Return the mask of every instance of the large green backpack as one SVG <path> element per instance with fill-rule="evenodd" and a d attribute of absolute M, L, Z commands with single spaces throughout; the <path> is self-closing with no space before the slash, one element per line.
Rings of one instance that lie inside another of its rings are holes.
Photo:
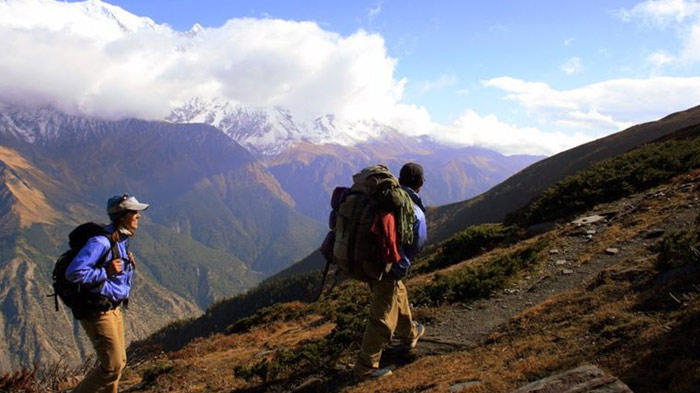
<path fill-rule="evenodd" d="M 396 177 L 383 165 L 375 165 L 366 168 L 353 176 L 353 184 L 344 202 L 338 207 L 333 250 L 333 259 L 341 272 L 352 278 L 364 281 L 380 280 L 391 268 L 391 264 L 385 264 L 382 260 L 380 247 L 381 239 L 370 230 L 379 212 L 394 212 L 398 246 L 413 243 L 413 227 L 415 220 L 413 205 L 409 195 L 402 190 Z"/>

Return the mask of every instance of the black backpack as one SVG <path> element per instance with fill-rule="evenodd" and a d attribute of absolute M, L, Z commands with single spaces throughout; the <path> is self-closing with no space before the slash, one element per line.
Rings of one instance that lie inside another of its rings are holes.
<path fill-rule="evenodd" d="M 83 248 L 90 238 L 97 236 L 104 236 L 109 239 L 111 247 L 100 258 L 103 263 L 110 250 L 115 259 L 121 257 L 117 244 L 111 240 L 111 234 L 105 230 L 105 226 L 91 222 L 80 225 L 69 233 L 69 243 L 70 249 L 64 253 L 57 259 L 52 275 L 54 293 L 48 297 L 55 297 L 55 311 L 59 311 L 58 302 L 59 297 L 64 304 L 70 308 L 75 318 L 79 320 L 87 318 L 96 311 L 106 311 L 113 307 L 112 303 L 106 297 L 89 291 L 94 287 L 81 285 L 67 280 L 65 275 L 68 267 L 79 252 Z"/>

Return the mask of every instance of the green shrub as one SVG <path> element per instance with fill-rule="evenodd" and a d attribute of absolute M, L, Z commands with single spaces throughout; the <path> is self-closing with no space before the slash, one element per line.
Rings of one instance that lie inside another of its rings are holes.
<path fill-rule="evenodd" d="M 655 265 L 658 270 L 665 271 L 684 266 L 693 263 L 700 263 L 700 235 L 696 227 L 690 230 L 677 232 L 667 235 L 658 243 L 652 246 L 652 250 L 658 253 L 658 258 Z"/>
<path fill-rule="evenodd" d="M 277 321 L 287 321 L 296 319 L 309 314 L 312 310 L 308 307 L 292 307 L 287 303 L 277 303 L 259 310 L 250 316 L 242 318 L 237 321 L 228 329 L 228 333 L 238 333 L 250 331 L 251 328 L 255 326 L 265 325 Z"/>
<path fill-rule="evenodd" d="M 167 362 L 159 362 L 149 367 L 144 370 L 142 378 L 142 382 L 146 385 L 153 384 L 160 375 L 166 374 L 172 372 L 176 366 L 174 364 Z"/>
<path fill-rule="evenodd" d="M 369 302 L 369 292 L 364 285 L 354 282 L 348 282 L 330 294 L 326 300 L 305 306 L 308 310 L 323 315 L 325 320 L 331 320 L 335 322 L 335 327 L 326 337 L 301 343 L 298 347 L 275 352 L 271 357 L 250 366 L 238 366 L 234 368 L 234 375 L 249 381 L 258 379 L 264 382 L 268 382 L 295 377 L 299 378 L 312 373 L 321 373 L 327 376 L 334 375 L 338 372 L 333 368 L 339 357 L 355 349 L 364 331 L 365 325 L 366 308 Z M 258 319 L 257 323 L 263 323 L 264 319 Z"/>
<path fill-rule="evenodd" d="M 433 282 L 415 291 L 413 297 L 416 304 L 435 306 L 446 303 L 463 302 L 480 298 L 489 297 L 494 291 L 504 288 L 510 277 L 536 263 L 545 244 L 544 242 L 539 242 L 528 248 L 506 255 L 495 258 L 481 265 L 446 274 L 437 274 Z"/>
<path fill-rule="evenodd" d="M 435 257 L 429 260 L 425 265 L 419 266 L 414 270 L 418 273 L 424 273 L 441 269 L 474 257 L 497 247 L 511 244 L 517 240 L 516 233 L 518 228 L 513 226 L 505 227 L 500 224 L 482 224 L 473 226 L 457 234 L 439 246 L 439 250 Z"/>

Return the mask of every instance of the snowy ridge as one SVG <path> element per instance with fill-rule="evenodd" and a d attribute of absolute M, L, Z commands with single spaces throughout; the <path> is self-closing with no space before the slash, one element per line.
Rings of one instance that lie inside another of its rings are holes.
<path fill-rule="evenodd" d="M 81 116 L 77 116 L 67 115 L 50 108 L 32 109 L 26 109 L 10 105 L 0 104 L 0 134 L 11 137 L 26 143 L 38 143 L 68 137 L 80 137 L 77 130 L 82 130 L 87 133 L 85 130 L 95 130 L 96 125 L 99 120 Z"/>
<path fill-rule="evenodd" d="M 33 0 L 11 1 L 0 1 L 0 25 L 18 29 L 33 29 L 42 28 L 50 32 L 57 31 L 68 31 L 79 37 L 99 38 L 102 42 L 108 42 L 139 31 L 170 29 L 166 26 L 157 24 L 150 18 L 137 16 L 130 13 L 117 6 L 111 5 L 98 0 L 90 0 L 75 3 L 59 2 L 51 0 Z"/>
<path fill-rule="evenodd" d="M 318 144 L 338 144 L 346 146 L 352 145 L 381 137 L 386 134 L 396 132 L 392 128 L 374 121 L 338 121 L 334 115 L 326 115 L 308 121 L 296 119 L 290 111 L 279 107 L 268 109 L 250 109 L 219 99 L 207 101 L 198 98 L 194 98 L 181 107 L 174 110 L 165 120 L 174 123 L 203 123 L 211 125 L 221 130 L 230 137 L 253 152 L 267 156 L 279 154 L 296 142 L 306 142 Z"/>

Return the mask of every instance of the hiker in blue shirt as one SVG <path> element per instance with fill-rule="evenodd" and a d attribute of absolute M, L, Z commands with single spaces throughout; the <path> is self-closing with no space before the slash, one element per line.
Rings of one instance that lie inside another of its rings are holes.
<path fill-rule="evenodd" d="M 359 379 L 380 378 L 392 375 L 392 371 L 388 368 L 379 368 L 379 363 L 383 349 L 390 341 L 392 336 L 398 340 L 407 351 L 416 347 L 418 340 L 425 334 L 425 327 L 412 319 L 406 288 L 401 280 L 409 271 L 411 259 L 420 251 L 427 241 L 427 229 L 423 203 L 417 194 L 424 183 L 422 166 L 414 163 L 408 163 L 401 169 L 399 183 L 412 199 L 414 205 L 415 223 L 413 228 L 414 240 L 412 244 L 399 248 L 401 259 L 392 265 L 390 274 L 385 278 L 370 283 L 372 293 L 369 320 L 362 340 L 360 352 L 353 368 L 354 373 Z"/>
<path fill-rule="evenodd" d="M 414 242 L 401 248 L 400 251 L 402 258 L 392 266 L 392 272 L 396 278 L 402 278 L 407 274 L 410 267 L 410 262 L 425 245 L 427 241 L 427 228 L 425 214 L 425 208 L 422 200 L 417 194 L 420 190 L 424 182 L 422 165 L 414 163 L 407 163 L 401 168 L 399 181 L 403 190 L 410 196 L 414 204 L 415 221 L 413 229 L 414 235 Z"/>
<path fill-rule="evenodd" d="M 134 256 L 128 251 L 128 242 L 137 230 L 142 211 L 147 209 L 150 205 L 137 202 L 135 197 L 126 194 L 110 198 L 107 203 L 107 212 L 111 222 L 106 228 L 106 235 L 91 237 L 66 269 L 66 279 L 82 286 L 94 294 L 100 294 L 100 309 L 92 311 L 88 317 L 78 320 L 89 338 L 95 350 L 99 363 L 72 391 L 72 393 L 104 392 L 117 393 L 118 384 L 122 371 L 126 364 L 126 346 L 123 320 L 119 306 L 129 298 L 135 266 Z"/>

